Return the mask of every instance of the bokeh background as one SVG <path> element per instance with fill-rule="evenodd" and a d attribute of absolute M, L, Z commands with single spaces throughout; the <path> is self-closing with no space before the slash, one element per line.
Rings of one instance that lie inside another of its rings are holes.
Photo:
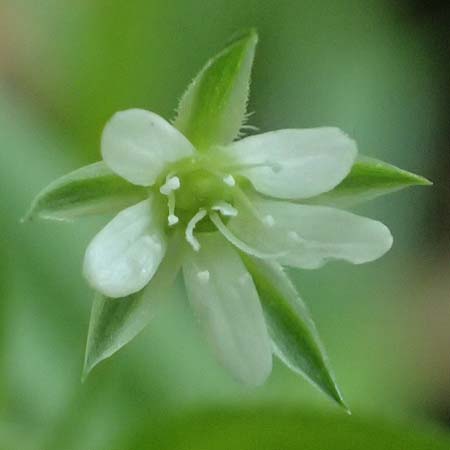
<path fill-rule="evenodd" d="M 449 9 L 447 1 L 330 0 L 0 0 L 0 448 L 8 450 L 265 449 L 449 449 L 450 403 L 450 230 Z M 357 211 L 386 222 L 393 232 L 396 244 L 386 258 L 365 266 L 334 264 L 313 272 L 292 272 L 293 279 L 313 313 L 353 416 L 346 415 L 306 382 L 277 363 L 267 385 L 251 391 L 236 384 L 216 364 L 191 315 L 181 292 L 160 310 L 151 325 L 126 348 L 99 366 L 83 385 L 80 379 L 92 294 L 82 278 L 80 267 L 85 246 L 106 219 L 86 220 L 67 225 L 55 223 L 18 224 L 34 195 L 54 178 L 99 158 L 99 139 L 103 125 L 116 110 L 142 106 L 171 119 L 178 98 L 205 61 L 217 52 L 236 30 L 255 25 L 260 35 L 250 101 L 251 123 L 263 131 L 279 128 L 337 125 L 357 139 L 360 151 L 433 179 L 433 188 L 416 188 L 374 201 Z"/>

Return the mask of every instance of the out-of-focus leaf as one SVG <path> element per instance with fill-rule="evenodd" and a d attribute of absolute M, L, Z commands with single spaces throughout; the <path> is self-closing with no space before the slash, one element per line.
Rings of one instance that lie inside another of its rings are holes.
<path fill-rule="evenodd" d="M 261 300 L 269 331 L 273 342 L 275 353 L 290 369 L 302 375 L 335 401 L 346 409 L 347 408 L 337 386 L 319 337 L 317 330 L 308 310 L 288 277 L 279 264 L 265 260 L 260 260 L 241 253 L 243 260 L 252 276 Z"/>
<path fill-rule="evenodd" d="M 236 138 L 245 119 L 251 72 L 257 41 L 257 33 L 252 30 L 236 39 L 208 62 L 193 81 L 183 96 L 178 108 L 178 114 L 174 123 L 177 128 L 185 134 L 188 138 L 200 151 L 215 145 L 221 145 L 229 143 Z"/>
<path fill-rule="evenodd" d="M 29 220 L 36 218 L 59 220 L 69 220 L 83 216 L 92 215 L 115 213 L 146 198 L 147 194 L 145 188 L 130 183 L 113 172 L 102 162 L 97 162 L 74 171 L 54 181 L 37 195 L 24 219 Z"/>
<path fill-rule="evenodd" d="M 360 157 L 353 166 L 348 176 L 334 189 L 309 200 L 308 203 L 343 207 L 350 206 L 373 199 L 379 196 L 400 190 L 407 187 L 417 185 L 427 186 L 432 184 L 430 181 L 423 177 L 401 169 L 376 159 L 365 157 Z"/>
<path fill-rule="evenodd" d="M 444 450 L 450 448 L 450 434 L 426 426 L 396 425 L 342 415 L 323 415 L 276 408 L 228 409 L 221 408 L 220 410 L 208 410 L 174 418 L 156 427 L 145 427 L 143 432 L 130 447 L 136 450 L 155 448 L 163 450 L 277 450 Z"/>
<path fill-rule="evenodd" d="M 83 374 L 84 380 L 91 370 L 101 361 L 111 356 L 135 337 L 138 333 L 142 331 L 152 318 L 158 304 L 162 301 L 169 298 L 172 286 L 181 266 L 181 256 L 184 250 L 184 243 L 178 234 L 174 234 L 168 245 L 165 257 L 153 278 L 148 285 L 139 292 L 123 298 L 109 298 L 97 293 L 92 308 L 87 341 Z"/>

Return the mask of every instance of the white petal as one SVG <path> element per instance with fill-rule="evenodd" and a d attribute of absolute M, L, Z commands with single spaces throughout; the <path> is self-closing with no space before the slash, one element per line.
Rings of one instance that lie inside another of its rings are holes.
<path fill-rule="evenodd" d="M 356 264 L 372 261 L 380 257 L 389 250 L 392 245 L 392 236 L 388 228 L 380 222 L 337 209 L 327 207 L 303 205 L 280 201 L 259 199 L 253 202 L 259 218 L 250 212 L 238 207 L 239 215 L 229 221 L 228 226 L 232 232 L 249 245 L 265 252 L 287 252 L 278 258 L 280 264 L 309 269 L 320 267 L 329 260 L 343 260 Z M 265 220 L 268 216 L 274 218 L 269 222 Z"/>
<path fill-rule="evenodd" d="M 238 255 L 219 233 L 210 234 L 200 233 L 199 238 L 201 246 L 199 253 L 191 252 L 183 266 L 184 276 L 189 299 L 214 348 L 221 363 L 241 382 L 251 385 L 258 385 L 264 382 L 271 370 L 272 364 L 271 347 L 258 295 L 252 279 Z"/>
<path fill-rule="evenodd" d="M 125 179 L 137 185 L 149 186 L 153 184 L 167 164 L 191 155 L 195 150 L 191 143 L 176 129 L 163 118 L 151 112 L 138 109 L 130 109 L 115 114 L 106 125 L 102 137 L 101 148 L 103 159 L 110 168 Z"/>
<path fill-rule="evenodd" d="M 325 128 L 281 130 L 249 137 L 228 146 L 225 150 L 237 164 L 243 167 L 237 171 L 242 175 L 248 178 L 256 189 L 262 193 L 278 198 L 291 199 L 302 199 L 312 197 L 332 189 L 343 180 L 350 170 L 357 154 L 357 150 L 355 142 L 337 128 L 325 127 Z"/>
<path fill-rule="evenodd" d="M 126 296 L 140 290 L 150 281 L 157 269 L 165 253 L 166 243 L 162 227 L 152 217 L 152 199 L 141 202 L 122 211 L 96 235 L 87 248 L 84 261 L 84 274 L 91 286 L 96 290 L 109 297 L 117 298 Z"/>
<path fill-rule="evenodd" d="M 208 216 L 212 222 L 225 239 L 238 249 L 244 252 L 261 259 L 274 259 L 278 258 L 287 252 L 270 253 L 266 253 L 258 250 L 258 248 L 252 247 L 245 242 L 241 240 L 235 235 L 230 230 L 221 219 L 217 213 L 212 213 Z"/>

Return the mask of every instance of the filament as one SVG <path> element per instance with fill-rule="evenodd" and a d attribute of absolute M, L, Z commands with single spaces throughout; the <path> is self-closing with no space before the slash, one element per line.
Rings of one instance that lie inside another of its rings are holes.
<path fill-rule="evenodd" d="M 186 240 L 192 247 L 196 251 L 200 251 L 200 244 L 194 235 L 194 231 L 197 224 L 199 222 L 207 215 L 206 209 L 200 209 L 191 219 L 187 225 L 185 233 Z"/>
<path fill-rule="evenodd" d="M 228 241 L 236 247 L 244 252 L 256 257 L 263 259 L 269 259 L 278 258 L 286 255 L 289 252 L 269 253 L 262 252 L 250 246 L 242 241 L 229 230 L 222 221 L 220 217 L 216 212 L 212 212 L 210 215 L 211 220 L 217 228 Z"/>

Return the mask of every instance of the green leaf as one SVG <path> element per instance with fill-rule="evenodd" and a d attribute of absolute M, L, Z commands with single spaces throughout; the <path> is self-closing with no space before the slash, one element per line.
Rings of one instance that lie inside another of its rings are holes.
<path fill-rule="evenodd" d="M 206 150 L 212 146 L 228 144 L 236 138 L 245 119 L 251 72 L 257 41 L 256 31 L 251 30 L 236 39 L 207 63 L 190 85 L 180 101 L 178 112 L 174 125 L 200 150 Z"/>
<path fill-rule="evenodd" d="M 241 253 L 242 258 L 252 276 L 261 300 L 267 323 L 277 356 L 292 370 L 302 375 L 348 411 L 346 406 L 337 386 L 314 323 L 306 307 L 292 283 L 279 264 L 271 261 L 257 259 Z"/>
<path fill-rule="evenodd" d="M 97 162 L 74 171 L 54 181 L 37 195 L 23 221 L 39 218 L 58 220 L 69 220 L 84 216 L 91 215 L 115 213 L 144 199 L 148 196 L 147 191 L 142 187 L 134 185 L 114 173 L 102 162 Z"/>
<path fill-rule="evenodd" d="M 123 298 L 110 298 L 97 293 L 95 297 L 91 313 L 85 356 L 85 360 L 82 379 L 84 380 L 92 369 L 103 360 L 111 356 L 140 333 L 151 320 L 159 303 L 167 299 L 171 294 L 172 286 L 181 266 L 182 255 L 184 251 L 184 241 L 179 233 L 175 233 L 169 241 L 165 257 L 153 278 L 141 291 Z"/>
<path fill-rule="evenodd" d="M 348 176 L 335 188 L 331 191 L 320 195 L 309 200 L 308 203 L 334 206 L 346 207 L 370 200 L 382 195 L 397 191 L 410 186 L 419 185 L 425 186 L 432 185 L 430 181 L 423 177 L 401 169 L 376 159 L 365 157 L 360 157 L 353 166 Z"/>

